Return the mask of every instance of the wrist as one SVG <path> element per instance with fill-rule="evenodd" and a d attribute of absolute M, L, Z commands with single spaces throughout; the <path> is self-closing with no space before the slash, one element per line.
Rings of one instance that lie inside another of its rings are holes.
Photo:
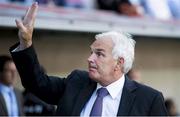
<path fill-rule="evenodd" d="M 22 40 L 24 41 L 20 40 L 20 42 L 19 49 L 22 50 L 23 50 L 30 47 L 32 45 L 32 41 L 26 41 Z"/>

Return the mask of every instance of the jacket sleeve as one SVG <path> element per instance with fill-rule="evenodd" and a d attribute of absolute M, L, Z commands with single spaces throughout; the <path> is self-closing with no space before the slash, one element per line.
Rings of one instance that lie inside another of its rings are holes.
<path fill-rule="evenodd" d="M 66 79 L 65 78 L 61 78 L 49 76 L 45 74 L 41 68 L 35 51 L 32 45 L 31 47 L 30 47 L 24 50 L 16 52 L 12 52 L 16 47 L 17 49 L 18 43 L 10 48 L 10 52 L 14 61 L 21 79 L 22 84 L 26 89 L 30 91 L 43 100 L 48 103 L 53 104 L 58 104 L 59 99 L 62 97 L 66 83 Z"/>

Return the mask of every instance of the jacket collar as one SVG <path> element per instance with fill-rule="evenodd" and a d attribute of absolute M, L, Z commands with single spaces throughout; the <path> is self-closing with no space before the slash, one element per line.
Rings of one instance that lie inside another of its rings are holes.
<path fill-rule="evenodd" d="M 89 85 L 81 90 L 79 95 L 77 99 L 78 99 L 76 103 L 75 104 L 72 114 L 74 116 L 80 116 L 80 114 L 83 108 L 90 98 L 93 93 L 94 90 L 96 89 L 97 83 L 93 81 L 91 81 L 90 85 Z"/>
<path fill-rule="evenodd" d="M 134 102 L 136 96 L 133 92 L 137 87 L 133 81 L 129 80 L 127 76 L 125 76 L 125 83 L 124 85 L 122 94 L 120 103 L 117 115 L 120 116 L 128 116 L 130 112 L 132 106 Z"/>
<path fill-rule="evenodd" d="M 125 76 L 125 83 L 123 89 L 120 103 L 117 115 L 120 116 L 130 115 L 129 114 L 130 110 L 133 104 L 134 100 L 136 96 L 133 92 L 137 87 L 134 83 L 133 81 L 129 80 L 127 76 Z M 81 90 L 76 103 L 73 110 L 72 115 L 77 116 L 79 116 L 83 108 L 87 102 L 90 98 L 94 90 L 96 89 L 97 83 L 92 81 L 87 87 Z"/>
<path fill-rule="evenodd" d="M 3 116 L 8 115 L 7 107 L 6 106 L 4 98 L 1 92 L 0 93 L 0 105 L 1 107 L 0 108 L 3 110 L 0 110 L 0 114 L 1 112 L 0 116 L 1 115 L 5 115 Z"/>

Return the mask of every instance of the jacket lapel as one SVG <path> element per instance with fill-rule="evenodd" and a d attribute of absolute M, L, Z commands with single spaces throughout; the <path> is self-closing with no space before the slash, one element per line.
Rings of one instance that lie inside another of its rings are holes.
<path fill-rule="evenodd" d="M 74 107 L 72 114 L 73 115 L 79 116 L 83 108 L 87 102 L 90 98 L 92 94 L 96 87 L 97 83 L 95 82 L 90 82 L 92 83 L 80 91 L 80 93 L 78 97 L 78 99 Z"/>
<path fill-rule="evenodd" d="M 133 104 L 134 100 L 136 96 L 134 93 L 131 93 L 137 88 L 134 83 L 135 82 L 133 82 L 126 77 L 125 79 L 125 83 L 124 85 L 122 94 L 120 103 L 118 111 L 118 114 L 116 115 L 121 116 L 128 116 L 130 113 L 131 108 Z"/>
<path fill-rule="evenodd" d="M 1 108 L 0 112 L 1 114 L 0 115 L 8 115 L 8 113 L 7 109 L 3 95 L 0 93 L 0 107 L 1 105 L 0 109 Z"/>
<path fill-rule="evenodd" d="M 23 111 L 22 106 L 22 98 L 20 92 L 16 89 L 14 89 L 15 94 L 17 102 L 17 103 L 19 114 L 20 115 L 22 116 L 23 114 L 22 109 Z"/>

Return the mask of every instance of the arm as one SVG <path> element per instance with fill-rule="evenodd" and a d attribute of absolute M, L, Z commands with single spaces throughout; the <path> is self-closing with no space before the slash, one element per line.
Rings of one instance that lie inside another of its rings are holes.
<path fill-rule="evenodd" d="M 31 47 L 25 49 L 21 51 L 15 52 L 11 52 L 12 57 L 16 66 L 21 79 L 22 85 L 27 89 L 46 102 L 52 104 L 57 104 L 57 103 L 61 97 L 64 91 L 64 89 L 66 82 L 67 78 L 66 80 L 61 78 L 53 77 L 53 78 L 46 75 L 41 68 L 36 54 L 34 49 L 33 46 L 29 46 Z M 10 49 L 10 51 L 17 47 L 17 45 L 16 45 Z"/>
<path fill-rule="evenodd" d="M 13 59 L 16 65 L 18 71 L 20 75 L 23 86 L 45 101 L 52 104 L 57 104 L 57 103 L 62 95 L 64 90 L 65 84 L 65 80 L 63 79 L 57 78 L 53 78 L 48 76 L 41 70 L 37 56 L 32 44 L 32 37 L 35 19 L 38 7 L 37 3 L 34 3 L 27 11 L 25 16 L 23 20 L 19 21 L 20 20 L 16 20 L 16 24 L 19 30 L 18 37 L 19 35 L 20 43 L 11 48 L 10 51 Z M 14 52 L 12 52 L 16 47 L 18 49 Z"/>

